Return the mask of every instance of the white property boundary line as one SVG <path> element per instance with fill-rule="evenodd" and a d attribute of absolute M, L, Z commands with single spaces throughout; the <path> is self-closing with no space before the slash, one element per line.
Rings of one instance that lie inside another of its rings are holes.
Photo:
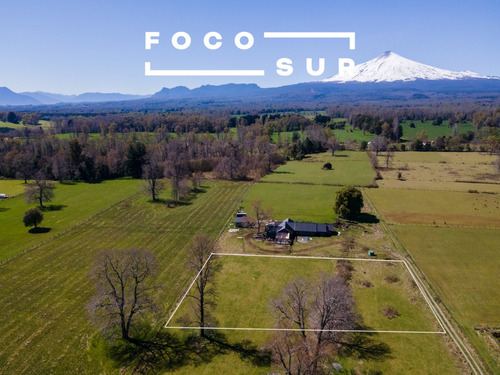
<path fill-rule="evenodd" d="M 203 329 L 212 330 L 230 330 L 253 331 L 298 331 L 317 332 L 321 331 L 330 332 L 348 332 L 371 333 L 428 334 L 447 334 L 446 330 L 429 300 L 423 291 L 421 286 L 416 279 L 413 273 L 405 260 L 368 259 L 364 258 L 327 257 L 311 256 L 272 255 L 254 254 L 219 253 L 211 253 L 201 269 L 196 275 L 164 326 L 165 329 L 174 329 L 197 330 Z M 328 260 L 344 260 L 355 261 L 382 262 L 403 263 L 428 305 L 442 329 L 442 331 L 406 331 L 384 330 L 342 330 L 294 329 L 272 328 L 248 328 L 226 327 L 191 327 L 167 326 L 170 322 L 189 292 L 206 265 L 213 256 L 231 256 L 254 257 L 276 258 L 299 259 Z"/>

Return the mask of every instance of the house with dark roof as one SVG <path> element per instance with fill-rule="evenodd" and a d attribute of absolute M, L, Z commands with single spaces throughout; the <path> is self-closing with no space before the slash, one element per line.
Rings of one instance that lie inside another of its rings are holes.
<path fill-rule="evenodd" d="M 334 229 L 333 224 L 322 224 L 303 222 L 295 222 L 288 218 L 281 222 L 275 222 L 267 224 L 265 228 L 266 238 L 268 239 L 275 240 L 279 244 L 292 244 L 296 237 L 300 236 L 315 237 L 328 237 L 339 234 Z"/>

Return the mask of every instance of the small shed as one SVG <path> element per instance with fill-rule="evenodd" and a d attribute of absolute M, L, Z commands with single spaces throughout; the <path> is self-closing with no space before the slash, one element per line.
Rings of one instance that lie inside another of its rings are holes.
<path fill-rule="evenodd" d="M 236 215 L 236 217 L 233 222 L 234 223 L 236 227 L 245 228 L 247 228 L 251 226 L 250 218 L 249 218 L 245 212 L 237 212 Z"/>

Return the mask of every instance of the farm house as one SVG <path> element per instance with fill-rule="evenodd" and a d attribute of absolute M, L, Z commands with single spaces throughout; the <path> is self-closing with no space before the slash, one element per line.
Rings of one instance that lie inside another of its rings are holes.
<path fill-rule="evenodd" d="M 288 218 L 281 222 L 275 222 L 267 224 L 265 230 L 267 239 L 275 240 L 279 244 L 292 244 L 296 237 L 300 236 L 317 237 L 328 237 L 339 234 L 334 229 L 333 224 L 322 224 L 302 222 L 295 222 Z"/>

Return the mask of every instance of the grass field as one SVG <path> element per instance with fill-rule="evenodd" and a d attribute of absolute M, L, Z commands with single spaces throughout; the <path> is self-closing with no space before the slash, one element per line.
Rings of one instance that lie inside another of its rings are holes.
<path fill-rule="evenodd" d="M 500 228 L 500 196 L 496 194 L 473 193 L 449 191 L 390 189 L 370 189 L 365 191 L 387 221 L 391 223 L 404 224 L 451 226 L 476 227 Z"/>
<path fill-rule="evenodd" d="M 340 142 L 345 142 L 349 139 L 351 141 L 355 141 L 359 143 L 362 141 L 368 142 L 377 135 L 369 133 L 363 131 L 359 129 L 352 129 L 352 126 L 350 124 L 346 124 L 344 129 L 333 129 L 334 134 Z"/>
<path fill-rule="evenodd" d="M 23 180 L 0 179 L 0 193 L 7 194 L 11 197 L 24 193 L 24 191 L 26 187 L 26 185 Z M 0 201 L 0 208 L 1 206 L 1 202 L 3 201 Z"/>
<path fill-rule="evenodd" d="M 283 220 L 288 217 L 295 221 L 304 221 L 324 223 L 334 222 L 336 216 L 333 209 L 336 192 L 341 188 L 333 186 L 306 185 L 262 183 L 257 183 L 252 186 L 242 205 L 245 210 L 250 210 L 251 202 L 256 199 L 260 199 L 265 207 L 272 208 L 273 214 L 273 218 L 277 220 Z"/>
<path fill-rule="evenodd" d="M 329 153 L 314 154 L 309 157 L 299 161 L 292 161 L 279 167 L 272 173 L 262 178 L 262 181 L 273 182 L 292 183 L 297 182 L 301 183 L 345 185 L 369 185 L 375 175 L 371 168 L 367 154 L 363 152 L 344 151 L 342 152 L 336 152 L 334 157 Z M 329 161 L 332 165 L 332 170 L 322 170 L 323 165 Z"/>
<path fill-rule="evenodd" d="M 404 245 L 419 265 L 437 293 L 479 351 L 493 372 L 497 374 L 500 370 L 500 362 L 498 358 L 494 359 L 494 352 L 488 343 L 490 339 L 473 330 L 474 325 L 484 324 L 494 328 L 500 326 L 500 280 L 497 273 L 500 268 L 500 258 L 498 254 L 500 242 L 500 230 L 451 228 L 415 227 L 397 225 L 392 228 Z"/>
<path fill-rule="evenodd" d="M 192 275 L 185 267 L 187 246 L 196 233 L 205 233 L 215 238 L 248 189 L 249 183 L 209 182 L 190 204 L 169 208 L 162 204 L 149 203 L 142 195 L 135 195 L 84 224 L 32 251 L 19 256 L 10 262 L 0 266 L 0 284 L 2 288 L 0 295 L 0 323 L 1 339 L 0 361 L 2 373 L 51 374 L 83 374 L 118 373 L 118 371 L 106 370 L 101 358 L 93 356 L 89 349 L 95 336 L 95 328 L 86 313 L 86 305 L 92 293 L 92 284 L 87 274 L 96 254 L 104 249 L 136 246 L 149 249 L 157 254 L 160 266 L 157 278 L 164 287 L 159 291 L 158 300 L 162 301 L 161 312 L 169 311 Z"/>
<path fill-rule="evenodd" d="M 335 274 L 336 260 L 327 260 L 296 258 L 253 257 L 225 255 L 213 255 L 213 262 L 221 266 L 216 282 L 219 295 L 215 316 L 218 322 L 217 327 L 254 328 L 273 328 L 275 323 L 269 313 L 269 301 L 278 295 L 283 288 L 297 276 L 318 281 L 321 274 Z M 425 301 L 416 287 L 411 284 L 412 279 L 402 262 L 360 261 L 352 260 L 355 270 L 352 285 L 359 312 L 367 329 L 376 330 L 421 331 L 442 331 Z M 400 318 L 390 320 L 383 316 L 381 309 L 391 303 L 401 314 Z M 194 300 L 186 298 L 174 317 L 173 324 L 182 316 L 189 313 Z M 397 277 L 399 281 L 391 284 L 383 279 L 389 276 Z M 371 282 L 374 286 L 368 289 L 360 284 L 363 280 Z"/>
<path fill-rule="evenodd" d="M 216 285 L 218 298 L 214 313 L 219 322 L 218 327 L 248 327 L 273 328 L 274 322 L 269 307 L 269 300 L 278 294 L 287 283 L 296 276 L 317 279 L 322 272 L 334 274 L 336 261 L 332 260 L 240 257 L 236 256 L 219 256 L 213 259 L 222 266 L 217 275 Z M 363 324 L 371 329 L 419 330 L 440 331 L 440 327 L 420 293 L 411 283 L 411 278 L 403 264 L 359 261 L 353 261 L 355 269 L 351 283 L 353 289 L 358 311 L 363 319 Z M 363 373 L 379 370 L 389 373 L 456 373 L 456 369 L 450 356 L 442 342 L 443 338 L 440 334 L 423 335 L 401 334 L 376 334 L 365 338 L 384 343 L 389 347 L 389 353 L 378 358 L 361 360 L 347 356 L 336 360 L 349 369 Z M 223 331 L 232 343 L 250 340 L 258 347 L 263 346 L 271 339 L 273 333 L 258 331 Z M 274 369 L 249 365 L 228 355 L 224 360 L 232 362 L 234 366 L 232 373 L 265 373 Z M 383 316 L 381 310 L 389 304 L 395 307 L 401 313 L 400 317 L 390 320 Z M 176 314 L 179 318 L 190 313 L 192 300 L 188 297 L 184 300 Z M 215 373 L 220 367 L 221 360 L 217 359 L 214 363 L 210 363 L 197 373 Z M 399 278 L 398 282 L 391 284 L 384 279 L 388 276 L 395 276 Z M 367 289 L 361 285 L 361 281 L 371 281 L 375 286 Z M 193 369 L 189 367 L 174 373 L 184 374 Z M 175 316 L 170 325 L 176 325 Z"/>
<path fill-rule="evenodd" d="M 461 191 L 476 190 L 483 192 L 500 192 L 500 174 L 496 170 L 494 164 L 496 156 L 483 153 L 464 152 L 460 153 L 454 152 L 396 152 L 389 169 L 380 171 L 384 180 L 377 181 L 380 187 L 414 189 L 451 190 Z M 386 167 L 385 152 L 379 155 L 378 161 L 381 167 Z M 402 174 L 402 181 L 397 178 L 398 172 Z"/>
<path fill-rule="evenodd" d="M 385 220 L 394 224 L 390 226 L 425 275 L 434 290 L 480 355 L 491 373 L 500 373 L 499 349 L 492 343 L 493 339 L 485 333 L 474 330 L 474 325 L 500 326 L 499 283 L 497 274 L 500 267 L 498 252 L 500 241 L 500 175 L 494 169 L 495 156 L 477 153 L 433 153 L 398 152 L 395 156 L 391 170 L 382 172 L 383 180 L 377 182 L 381 188 L 364 191 Z M 397 172 L 401 172 L 405 181 L 397 181 Z M 379 157 L 379 164 L 384 166 L 384 155 Z"/>
<path fill-rule="evenodd" d="M 400 123 L 403 128 L 403 138 L 407 140 L 412 140 L 416 138 L 417 134 L 424 130 L 427 134 L 429 140 L 432 140 L 438 137 L 443 136 L 451 136 L 453 132 L 453 128 L 448 126 L 448 121 L 443 121 L 443 123 L 438 126 L 432 125 L 433 120 L 423 122 L 419 121 L 413 121 L 415 128 L 412 128 L 409 126 L 411 121 L 403 121 Z M 473 125 L 469 122 L 463 124 L 459 124 L 459 134 L 467 133 L 469 131 L 474 131 L 476 130 Z"/>
<path fill-rule="evenodd" d="M 36 125 L 25 125 L 22 123 L 17 124 L 1 121 L 0 122 L 0 133 L 10 131 L 9 129 L 16 130 L 18 130 L 26 128 L 26 127 L 31 128 L 41 127 L 42 128 L 47 129 L 51 127 L 50 121 L 43 120 L 39 120 L 39 125 L 35 126 Z"/>
<path fill-rule="evenodd" d="M 40 233 L 29 233 L 22 221 L 23 214 L 28 208 L 37 206 L 33 204 L 27 205 L 23 195 L 11 199 L 0 201 L 0 261 L 11 257 L 23 251 L 60 233 L 87 218 L 131 195 L 137 193 L 141 182 L 137 180 L 115 180 L 94 184 L 79 183 L 75 184 L 56 184 L 54 191 L 55 198 L 51 202 L 45 204 L 46 208 L 42 209 L 45 218 L 40 226 L 48 231 Z M 19 190 L 19 181 L 0 181 L 0 187 L 4 184 L 11 185 L 15 192 Z"/>

